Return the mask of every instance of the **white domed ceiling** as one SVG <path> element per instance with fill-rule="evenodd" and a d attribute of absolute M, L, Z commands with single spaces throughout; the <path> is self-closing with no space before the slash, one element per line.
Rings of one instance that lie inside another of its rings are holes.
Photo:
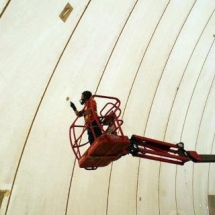
<path fill-rule="evenodd" d="M 189 162 L 182 166 L 126 156 L 107 166 L 93 171 L 88 171 L 79 167 L 71 148 L 69 138 L 69 128 L 76 117 L 69 105 L 69 101 L 73 101 L 79 110 L 83 107 L 78 104 L 82 91 L 89 90 L 96 94 L 113 96 L 121 99 L 121 105 L 124 133 L 130 137 L 134 134 L 174 143 L 184 141 L 186 150 L 195 150 L 202 154 L 215 154 L 215 43 L 215 0 L 209 0 L 89 0 L 51 1 L 3 0 L 0 6 L 0 94 L 1 101 L 0 112 L 0 214 L 13 215 L 21 214 L 36 215 L 64 215 L 119 215 L 206 215 L 214 213 L 215 197 L 215 167 L 214 163 L 196 164 Z"/>

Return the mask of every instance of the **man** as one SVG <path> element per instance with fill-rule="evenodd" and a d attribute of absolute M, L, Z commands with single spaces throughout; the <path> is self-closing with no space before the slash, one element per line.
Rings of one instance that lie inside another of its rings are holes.
<path fill-rule="evenodd" d="M 102 133 L 98 125 L 94 119 L 93 114 L 94 113 L 97 118 L 97 108 L 96 101 L 92 98 L 92 93 L 89 91 L 84 91 L 81 96 L 81 97 L 80 101 L 81 105 L 85 105 L 84 109 L 80 111 L 79 112 L 73 102 L 70 102 L 70 106 L 74 111 L 77 116 L 80 117 L 84 116 L 85 122 L 86 125 L 88 126 L 87 131 L 88 135 L 88 139 L 91 145 L 94 141 L 95 137 L 101 136 Z M 94 138 L 93 132 L 94 130 L 94 132 L 95 136 Z M 93 131 L 91 130 L 93 129 Z M 92 126 L 92 129 L 91 128 Z"/>

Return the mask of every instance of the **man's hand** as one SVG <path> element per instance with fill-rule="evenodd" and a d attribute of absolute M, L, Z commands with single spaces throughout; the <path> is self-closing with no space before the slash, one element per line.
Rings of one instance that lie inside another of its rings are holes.
<path fill-rule="evenodd" d="M 70 106 L 75 112 L 77 109 L 73 102 L 70 101 Z"/>

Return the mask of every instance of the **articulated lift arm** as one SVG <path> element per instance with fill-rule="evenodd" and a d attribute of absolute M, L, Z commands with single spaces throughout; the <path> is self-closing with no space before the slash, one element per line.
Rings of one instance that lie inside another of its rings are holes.
<path fill-rule="evenodd" d="M 130 140 L 131 143 L 127 149 L 129 152 L 131 154 L 135 157 L 143 158 L 148 159 L 164 162 L 181 165 L 188 161 L 191 161 L 199 163 L 214 162 L 215 162 L 215 155 L 206 155 L 198 154 L 197 152 L 193 151 L 186 151 L 184 148 L 184 144 L 181 142 L 177 144 L 174 144 L 160 141 L 153 139 L 148 138 L 135 135 L 132 135 L 131 139 Z"/>

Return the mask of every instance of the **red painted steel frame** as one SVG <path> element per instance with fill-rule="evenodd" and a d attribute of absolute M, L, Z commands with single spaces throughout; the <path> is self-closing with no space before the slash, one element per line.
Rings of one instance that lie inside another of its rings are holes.
<path fill-rule="evenodd" d="M 121 113 L 120 106 L 120 100 L 114 97 L 103 96 L 99 95 L 94 95 L 91 97 L 96 100 L 96 101 L 100 99 L 105 99 L 108 101 L 97 115 L 93 112 L 93 121 L 97 121 L 96 122 L 102 132 L 102 138 L 96 138 L 94 131 L 92 127 L 92 121 L 87 125 L 82 125 L 78 124 L 79 117 L 77 117 L 70 127 L 69 133 L 71 146 L 74 153 L 79 162 L 79 166 L 88 169 L 95 169 L 100 166 L 104 166 L 104 162 L 101 161 L 106 158 L 105 164 L 107 164 L 117 159 L 123 154 L 125 153 L 125 148 L 130 144 L 128 137 L 124 136 L 121 126 L 123 123 L 123 121 L 119 119 Z M 92 144 L 87 150 L 86 152 L 82 153 L 80 149 L 84 146 L 90 142 L 82 143 L 82 139 L 83 135 L 86 135 L 87 128 L 90 128 L 94 136 L 96 145 Z M 104 152 L 101 147 L 101 143 L 102 143 L 108 147 L 108 151 Z M 77 135 L 76 129 L 83 129 L 81 133 Z M 96 160 L 95 157 L 97 158 L 97 161 L 92 164 L 92 159 Z M 90 105 L 92 108 L 92 99 L 90 101 Z M 98 154 L 100 154 L 100 159 L 98 159 Z M 99 148 L 100 152 L 95 147 Z M 110 128 L 109 124 L 111 124 L 111 130 Z M 88 164 L 92 166 L 87 167 Z M 100 153 L 102 150 L 103 154 Z M 107 126 L 107 129 L 104 127 Z"/>
<path fill-rule="evenodd" d="M 173 144 L 148 138 L 135 135 L 132 135 L 131 140 L 131 142 L 137 146 L 138 150 L 136 154 L 133 154 L 133 156 L 143 158 L 159 161 L 164 162 L 181 165 L 190 160 L 183 152 L 185 152 L 185 150 L 177 144 Z"/>
<path fill-rule="evenodd" d="M 97 115 L 93 111 L 93 120 L 86 125 L 81 125 L 78 123 L 79 117 L 77 117 L 70 127 L 69 133 L 71 146 L 74 153 L 79 162 L 79 166 L 88 170 L 97 169 L 98 167 L 107 166 L 109 163 L 118 159 L 122 156 L 129 154 L 129 153 L 136 157 L 148 159 L 180 165 L 183 165 L 186 161 L 191 161 L 200 163 L 205 162 L 215 162 L 215 155 L 200 155 L 194 151 L 185 151 L 183 143 L 175 144 L 165 142 L 157 140 L 136 135 L 132 135 L 131 139 L 124 135 L 121 126 L 124 122 L 119 119 L 121 113 L 120 106 L 120 100 L 114 97 L 103 96 L 99 95 L 93 95 L 92 98 L 98 100 L 99 99 L 106 99 L 108 101 Z M 82 137 L 85 135 L 88 128 L 90 128 L 94 136 L 95 140 L 83 154 L 80 149 L 90 142 L 82 143 Z M 102 132 L 102 135 L 96 138 L 92 125 L 92 121 L 96 121 L 97 124 Z M 78 129 L 83 129 L 78 135 L 76 131 Z M 90 105 L 92 108 L 92 99 L 90 101 Z"/>

